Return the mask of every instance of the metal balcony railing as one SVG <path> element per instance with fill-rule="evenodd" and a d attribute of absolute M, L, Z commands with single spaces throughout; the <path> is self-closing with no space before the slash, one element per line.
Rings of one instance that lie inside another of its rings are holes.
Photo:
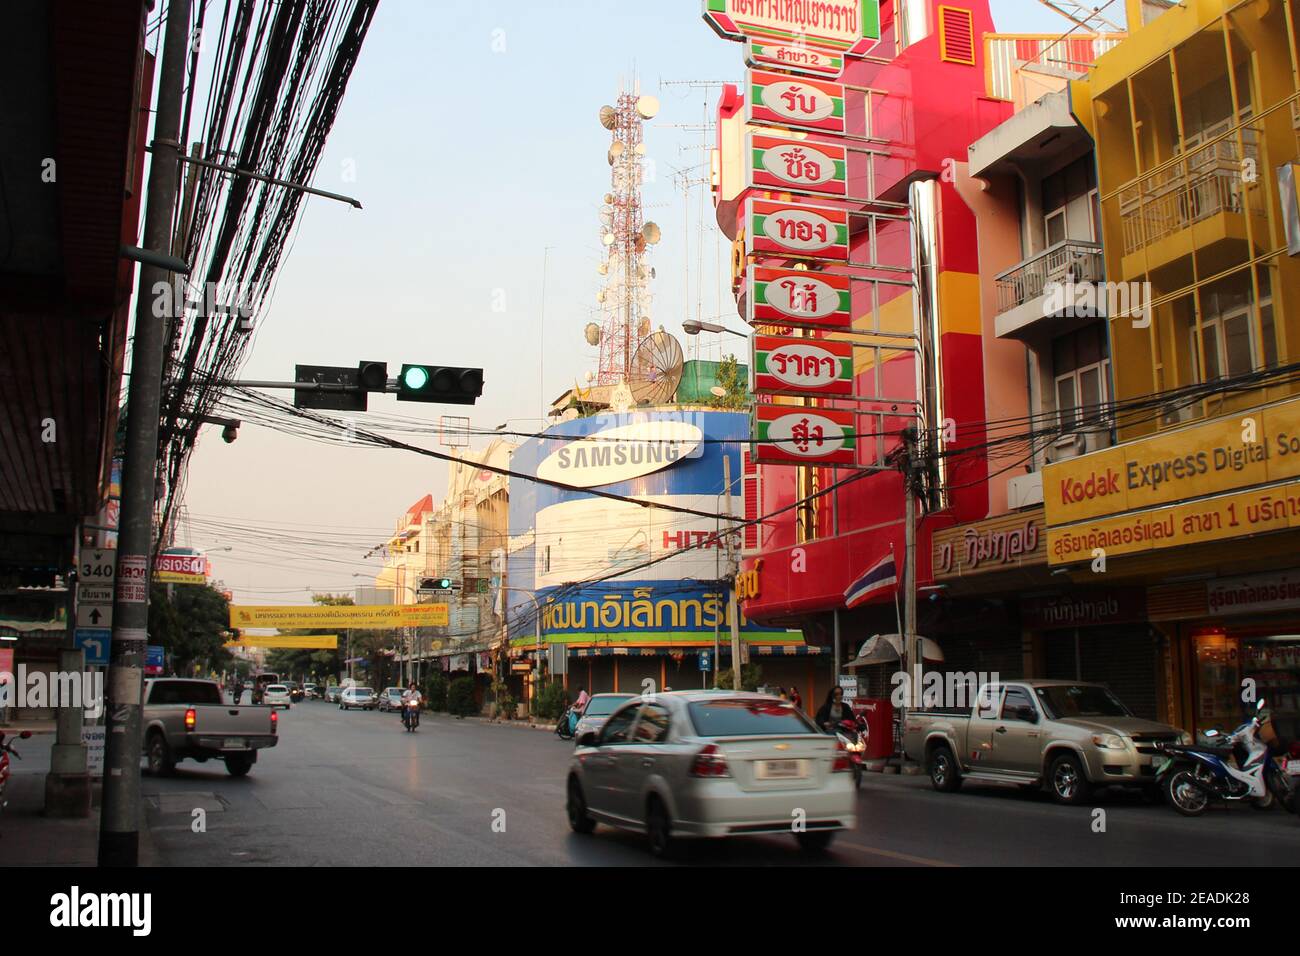
<path fill-rule="evenodd" d="M 1100 281 L 1103 271 L 1101 244 L 1094 242 L 1065 240 L 1022 262 L 1013 268 L 996 276 L 999 313 L 1012 309 L 1043 294 L 1049 283 L 1076 283 Z"/>
<path fill-rule="evenodd" d="M 1253 127 L 1243 127 L 1240 145 L 1235 135 L 1188 150 L 1185 157 L 1158 172 L 1134 180 L 1120 189 L 1118 194 L 1125 255 L 1134 252 L 1221 212 L 1243 213 L 1248 205 L 1253 213 L 1262 213 L 1262 193 L 1253 187 L 1265 171 L 1259 167 L 1259 131 Z"/>

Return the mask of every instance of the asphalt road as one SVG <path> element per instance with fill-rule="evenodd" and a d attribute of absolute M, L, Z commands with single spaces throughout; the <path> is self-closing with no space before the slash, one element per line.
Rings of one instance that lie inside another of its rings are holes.
<path fill-rule="evenodd" d="M 406 734 L 397 715 L 350 711 L 316 700 L 281 713 L 281 745 L 263 754 L 248 778 L 230 778 L 219 762 L 182 762 L 173 778 L 145 778 L 146 821 L 162 862 L 169 865 L 645 865 L 651 862 L 640 837 L 601 827 L 590 837 L 571 833 L 564 812 L 563 782 L 571 745 L 546 732 L 428 715 L 416 734 Z M 1184 819 L 1164 805 L 1149 806 L 1129 794 L 1099 797 L 1094 806 L 1105 811 L 1105 832 L 1095 832 L 1094 808 L 1061 808 L 1042 796 L 1005 788 L 968 786 L 956 794 L 935 793 L 925 778 L 868 774 L 861 789 L 858 830 L 841 834 L 827 855 L 809 857 L 788 837 L 755 837 L 693 845 L 682 862 L 691 865 L 952 865 L 1167 866 L 1292 865 L 1300 858 L 1300 819 L 1279 810 L 1263 812 L 1242 806 L 1214 810 L 1197 819 Z M 194 810 L 203 809 L 201 833 Z"/>

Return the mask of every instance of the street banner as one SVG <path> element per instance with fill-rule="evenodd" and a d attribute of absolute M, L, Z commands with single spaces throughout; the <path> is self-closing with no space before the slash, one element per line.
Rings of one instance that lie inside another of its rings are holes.
<path fill-rule="evenodd" d="M 746 254 L 809 257 L 844 262 L 849 259 L 849 238 L 848 211 L 841 209 L 749 198 L 746 205 L 745 230 Z"/>
<path fill-rule="evenodd" d="M 810 328 L 851 329 L 851 279 L 847 276 L 801 270 L 756 266 L 749 273 L 749 292 L 746 298 L 747 320 L 751 325 L 785 325 Z"/>
<path fill-rule="evenodd" d="M 796 73 L 835 79 L 842 75 L 846 60 L 840 53 L 819 47 L 789 43 L 780 43 L 750 37 L 746 43 L 745 63 L 750 66 L 774 68 Z"/>
<path fill-rule="evenodd" d="M 757 335 L 752 338 L 753 347 L 752 368 L 754 372 L 754 390 L 756 394 L 791 395 L 824 395 L 847 396 L 853 392 L 853 347 L 849 342 Z"/>
<path fill-rule="evenodd" d="M 847 198 L 847 153 L 844 147 L 824 142 L 802 141 L 768 133 L 751 132 L 747 134 L 746 163 L 746 184 L 753 188 L 773 190 L 792 190 L 835 198 Z"/>
<path fill-rule="evenodd" d="M 841 84 L 800 78 L 759 70 L 748 70 L 746 80 L 745 115 L 746 123 L 798 128 L 832 134 L 844 134 L 846 130 L 844 88 Z"/>
<path fill-rule="evenodd" d="M 328 635 L 272 635 L 266 636 L 244 635 L 238 640 L 227 642 L 224 646 L 228 648 L 243 647 L 310 649 L 336 649 L 338 645 L 338 634 Z"/>
<path fill-rule="evenodd" d="M 854 466 L 856 462 L 855 416 L 852 411 L 798 406 L 760 404 L 755 407 L 754 460 L 761 463 L 808 464 L 823 466 Z"/>
<path fill-rule="evenodd" d="M 155 557 L 153 581 L 163 583 L 200 584 L 206 583 L 208 568 L 208 558 L 204 555 L 174 554 L 160 554 Z"/>
<path fill-rule="evenodd" d="M 447 626 L 449 622 L 449 606 L 445 602 L 413 605 L 293 606 L 229 606 L 230 627 L 238 628 L 301 628 L 324 627 L 365 628 L 388 628 L 422 626 Z"/>
<path fill-rule="evenodd" d="M 820 0 L 816 2 L 790 2 L 786 0 L 703 0 L 703 18 L 721 37 L 734 40 L 760 38 L 792 45 L 796 47 L 811 46 L 852 55 L 864 55 L 880 36 L 879 0 Z"/>

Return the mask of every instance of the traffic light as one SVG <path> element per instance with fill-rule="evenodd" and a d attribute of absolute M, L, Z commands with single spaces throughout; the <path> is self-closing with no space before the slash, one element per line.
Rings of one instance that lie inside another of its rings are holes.
<path fill-rule="evenodd" d="M 403 364 L 398 381 L 397 397 L 399 401 L 412 401 L 451 404 L 474 404 L 482 393 L 483 385 L 483 369 L 471 368 Z"/>
<path fill-rule="evenodd" d="M 448 578 L 423 578 L 420 582 L 420 590 L 452 590 L 452 581 Z"/>
<path fill-rule="evenodd" d="M 360 385 L 363 391 L 370 392 L 386 392 L 388 380 L 387 369 L 387 363 L 381 362 L 361 361 L 358 365 L 358 376 Z"/>

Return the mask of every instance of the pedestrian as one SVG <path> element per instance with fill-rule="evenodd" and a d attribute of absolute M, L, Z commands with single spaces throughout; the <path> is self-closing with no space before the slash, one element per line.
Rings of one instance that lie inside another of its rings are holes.
<path fill-rule="evenodd" d="M 803 707 L 802 699 L 797 689 L 797 685 L 790 688 L 790 699 L 795 708 L 802 711 Z"/>
<path fill-rule="evenodd" d="M 791 700 L 786 690 L 783 686 L 778 685 L 777 689 L 777 693 L 780 699 L 787 701 Z"/>

